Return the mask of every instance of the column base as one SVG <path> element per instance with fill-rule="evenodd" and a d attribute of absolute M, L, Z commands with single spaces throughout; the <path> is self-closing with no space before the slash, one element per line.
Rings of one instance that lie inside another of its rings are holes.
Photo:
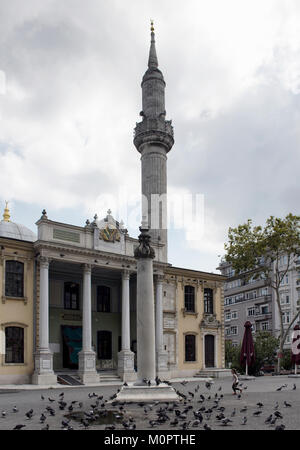
<path fill-rule="evenodd" d="M 152 402 L 156 401 L 163 402 L 179 402 L 180 399 L 173 387 L 161 384 L 163 385 L 149 387 L 145 386 L 139 386 L 135 385 L 123 386 L 114 401 L 131 402 Z"/>
<path fill-rule="evenodd" d="M 169 373 L 168 366 L 168 354 L 167 352 L 162 350 L 156 353 L 156 366 L 157 376 L 163 380 L 163 379 L 167 379 Z"/>
<path fill-rule="evenodd" d="M 40 350 L 34 355 L 35 363 L 35 368 L 34 372 L 32 376 L 32 384 L 42 385 L 46 385 L 57 384 L 57 377 L 54 373 L 53 368 L 53 356 L 52 352 L 45 350 L 46 351 Z"/>
<path fill-rule="evenodd" d="M 84 384 L 90 384 L 99 383 L 100 381 L 99 375 L 96 370 L 96 355 L 94 351 L 80 351 L 78 354 L 78 375 Z"/>
<path fill-rule="evenodd" d="M 118 353 L 118 376 L 124 381 L 135 381 L 137 377 L 137 375 L 134 369 L 134 353 L 129 350 L 123 350 Z"/>

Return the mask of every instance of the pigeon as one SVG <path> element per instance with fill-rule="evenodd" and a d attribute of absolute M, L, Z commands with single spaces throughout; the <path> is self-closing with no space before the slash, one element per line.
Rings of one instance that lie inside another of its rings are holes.
<path fill-rule="evenodd" d="M 225 418 L 221 420 L 223 421 L 221 421 L 224 426 L 228 426 L 226 425 L 230 422 L 234 422 L 230 419 L 225 417 Z"/>
<path fill-rule="evenodd" d="M 292 390 L 296 390 L 296 384 L 294 382 Z"/>
<path fill-rule="evenodd" d="M 2 413 L 2 417 L 6 417 L 6 411 L 2 411 L 1 415 Z"/>
<path fill-rule="evenodd" d="M 252 414 L 255 416 L 258 416 L 263 412 L 260 410 L 256 411 Z"/>
<path fill-rule="evenodd" d="M 31 409 L 27 412 L 25 413 L 27 414 L 25 414 L 28 419 L 31 419 L 33 415 L 33 409 Z"/>
<path fill-rule="evenodd" d="M 274 413 L 274 415 L 278 418 L 283 418 L 282 413 L 281 415 L 280 411 L 276 410 Z"/>
<path fill-rule="evenodd" d="M 221 391 L 222 389 L 221 385 L 218 389 L 218 391 Z"/>
<path fill-rule="evenodd" d="M 292 405 L 291 404 L 286 402 L 285 400 L 284 402 L 284 406 L 287 407 L 291 407 Z"/>
<path fill-rule="evenodd" d="M 245 425 L 247 422 L 247 417 L 245 416 L 244 415 L 242 423 L 241 424 L 241 425 Z"/>
<path fill-rule="evenodd" d="M 262 408 L 264 406 L 263 403 L 259 402 L 256 404 L 259 408 Z"/>
<path fill-rule="evenodd" d="M 50 397 L 48 397 L 48 399 L 50 402 L 54 402 L 56 400 Z"/>
<path fill-rule="evenodd" d="M 279 404 L 277 401 L 276 404 L 274 408 L 276 411 L 278 409 L 279 405 Z"/>
<path fill-rule="evenodd" d="M 271 423 L 272 417 L 273 419 L 273 415 L 271 413 L 265 421 L 265 423 Z"/>
<path fill-rule="evenodd" d="M 240 411 L 241 412 L 246 412 L 247 410 L 247 406 L 243 407 Z"/>
<path fill-rule="evenodd" d="M 40 417 L 40 422 L 43 423 L 45 422 L 46 418 L 46 416 L 42 413 Z"/>
<path fill-rule="evenodd" d="M 40 430 L 49 430 L 49 424 L 45 424 L 47 425 L 43 428 Z"/>
<path fill-rule="evenodd" d="M 44 397 L 45 396 L 41 395 L 41 400 L 44 400 Z"/>
<path fill-rule="evenodd" d="M 209 425 L 205 423 L 204 425 L 204 429 L 208 431 L 212 430 L 212 429 Z"/>
<path fill-rule="evenodd" d="M 206 388 L 210 390 L 213 383 L 214 382 L 206 382 L 205 384 Z"/>
<path fill-rule="evenodd" d="M 231 414 L 231 417 L 234 417 L 236 413 L 236 410 L 235 407 Z"/>
<path fill-rule="evenodd" d="M 14 430 L 19 430 L 26 426 L 27 425 L 20 424 L 16 425 L 13 429 Z"/>
<path fill-rule="evenodd" d="M 279 425 L 277 425 L 275 429 L 277 431 L 283 431 L 285 429 L 285 425 L 283 424 Z"/>
<path fill-rule="evenodd" d="M 16 413 L 19 411 L 17 407 L 18 406 L 14 406 L 13 408 L 13 412 Z"/>

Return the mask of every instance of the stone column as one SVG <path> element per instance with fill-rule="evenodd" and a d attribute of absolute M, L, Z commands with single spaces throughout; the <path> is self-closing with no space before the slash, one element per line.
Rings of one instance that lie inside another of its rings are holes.
<path fill-rule="evenodd" d="M 122 338 L 121 340 L 122 344 L 121 350 L 118 354 L 118 375 L 125 381 L 132 381 L 136 379 L 136 374 L 134 370 L 134 353 L 130 349 L 130 283 L 130 272 L 125 269 L 122 273 L 122 330 L 121 334 Z"/>
<path fill-rule="evenodd" d="M 34 356 L 35 358 L 35 369 L 32 378 L 32 383 L 42 385 L 57 384 L 57 377 L 53 371 L 53 355 L 49 347 L 49 259 L 45 257 L 39 257 L 40 271 L 40 288 L 39 311 L 39 324 L 38 328 L 39 332 L 39 346 Z"/>
<path fill-rule="evenodd" d="M 82 350 L 78 354 L 79 369 L 78 373 L 83 383 L 86 384 L 99 382 L 99 376 L 96 371 L 96 355 L 92 348 L 92 315 L 91 292 L 91 265 L 87 264 L 83 264 L 83 288 L 82 323 L 83 327 L 82 332 Z"/>
<path fill-rule="evenodd" d="M 157 373 L 158 377 L 164 379 L 168 378 L 168 368 L 167 363 L 168 355 L 166 351 L 164 351 L 163 340 L 163 284 L 162 286 L 163 279 L 163 275 L 156 275 L 156 282 L 155 286 L 156 290 L 156 365 Z"/>
<path fill-rule="evenodd" d="M 137 380 L 136 385 L 145 385 L 144 379 L 150 382 L 155 385 L 156 369 L 155 338 L 154 296 L 153 281 L 153 259 L 155 256 L 154 251 L 150 245 L 150 236 L 148 233 L 148 227 L 142 225 L 140 228 L 141 233 L 139 237 L 139 245 L 135 251 L 135 256 L 137 260 L 137 370 Z"/>

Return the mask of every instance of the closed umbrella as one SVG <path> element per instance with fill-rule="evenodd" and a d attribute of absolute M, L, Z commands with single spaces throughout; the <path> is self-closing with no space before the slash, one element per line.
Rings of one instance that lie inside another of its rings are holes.
<path fill-rule="evenodd" d="M 250 321 L 248 321 L 244 323 L 245 330 L 242 343 L 240 358 L 240 362 L 242 366 L 246 365 L 246 376 L 248 376 L 248 367 L 252 366 L 255 360 L 255 356 L 254 345 L 251 329 L 252 325 Z"/>
<path fill-rule="evenodd" d="M 300 363 L 300 327 L 299 325 L 295 325 L 294 330 L 292 336 L 292 343 L 291 347 L 292 353 L 292 361 L 295 365 L 295 374 L 297 374 L 297 365 L 299 365 Z"/>

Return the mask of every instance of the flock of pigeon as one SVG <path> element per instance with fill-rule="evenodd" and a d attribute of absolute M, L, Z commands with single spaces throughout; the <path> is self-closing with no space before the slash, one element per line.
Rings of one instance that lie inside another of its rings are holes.
<path fill-rule="evenodd" d="M 65 401 L 65 395 L 62 391 L 57 398 L 40 396 L 42 411 L 38 412 L 31 409 L 26 412 L 22 422 L 14 426 L 12 430 L 30 429 L 32 418 L 38 418 L 42 430 L 52 429 L 47 421 L 49 417 L 54 416 L 61 412 L 61 429 L 65 430 L 98 428 L 97 424 L 106 423 L 104 430 L 137 430 L 137 423 L 142 424 L 139 429 L 152 429 L 158 427 L 165 430 L 177 429 L 181 430 L 194 429 L 202 429 L 208 431 L 222 427 L 247 424 L 249 414 L 255 417 L 261 417 L 265 427 L 279 431 L 283 431 L 286 427 L 283 422 L 284 416 L 277 401 L 272 410 L 267 412 L 262 402 L 256 403 L 254 412 L 248 405 L 238 407 L 236 406 L 230 411 L 223 405 L 224 399 L 221 385 L 213 395 L 211 388 L 215 382 L 205 382 L 205 395 L 199 392 L 200 388 L 199 383 L 193 390 L 188 388 L 189 381 L 183 381 L 179 384 L 185 387 L 183 392 L 175 387 L 175 383 L 163 382 L 173 386 L 180 398 L 179 402 L 161 403 L 157 401 L 150 403 L 143 402 L 135 403 L 119 402 L 116 398 L 119 390 L 107 399 L 95 393 L 88 393 L 88 400 L 90 404 L 87 411 L 82 402 L 74 400 L 69 402 Z M 2 410 L 1 416 L 3 420 L 9 415 L 20 413 L 16 405 L 9 411 Z M 293 404 L 283 401 L 281 408 L 291 408 Z M 290 388 L 285 384 L 278 387 L 276 391 Z M 113 417 L 112 423 L 105 422 L 106 417 Z M 156 378 L 156 385 L 161 384 L 160 380 Z M 294 383 L 291 390 L 297 390 Z M 235 396 L 241 400 L 241 393 Z M 247 390 L 247 386 L 243 386 L 243 390 Z M 79 427 L 75 427 L 75 420 Z"/>

